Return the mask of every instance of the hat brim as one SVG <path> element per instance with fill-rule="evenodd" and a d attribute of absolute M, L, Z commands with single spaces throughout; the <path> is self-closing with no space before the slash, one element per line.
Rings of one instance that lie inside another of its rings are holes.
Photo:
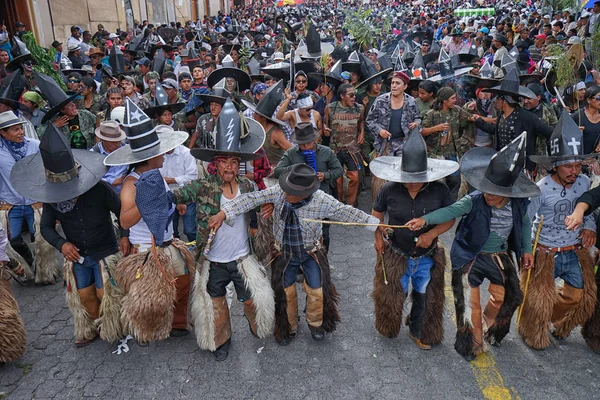
<path fill-rule="evenodd" d="M 402 183 L 424 183 L 436 181 L 454 173 L 459 170 L 459 165 L 456 161 L 427 158 L 427 170 L 422 172 L 412 173 L 414 172 L 407 172 L 402 170 L 402 157 L 386 156 L 374 158 L 369 165 L 370 171 L 377 177 L 384 180 Z"/>
<path fill-rule="evenodd" d="M 223 51 L 228 54 L 232 51 L 230 50 L 240 50 L 242 46 L 239 44 L 224 44 L 222 47 Z"/>
<path fill-rule="evenodd" d="M 465 83 L 470 84 L 479 88 L 491 88 L 497 86 L 502 83 L 500 79 L 490 78 L 482 78 L 482 77 L 470 74 L 464 74 L 461 78 Z"/>
<path fill-rule="evenodd" d="M 21 68 L 21 63 L 29 60 L 33 60 L 33 56 L 29 53 L 14 58 L 5 66 L 6 70 L 10 73 L 11 73 Z"/>
<path fill-rule="evenodd" d="M 238 68 L 230 67 L 224 67 L 215 70 L 208 76 L 207 80 L 207 84 L 211 89 L 215 85 L 222 79 L 227 77 L 232 78 L 236 80 L 239 93 L 249 89 L 252 83 L 250 75 Z"/>
<path fill-rule="evenodd" d="M 295 52 L 300 58 L 305 59 L 316 59 L 320 58 L 325 54 L 331 54 L 334 50 L 334 46 L 330 43 L 325 42 L 321 41 L 320 46 L 321 50 L 320 52 L 312 53 L 309 52 L 307 46 L 301 46 L 297 48 Z"/>
<path fill-rule="evenodd" d="M 560 156 L 538 155 L 532 155 L 528 157 L 531 161 L 539 165 L 551 167 L 554 162 L 560 161 L 573 160 L 576 162 L 583 161 L 587 159 L 596 158 L 600 157 L 600 153 L 591 153 L 593 154 L 579 155 L 568 155 Z"/>
<path fill-rule="evenodd" d="M 293 132 L 290 138 L 291 141 L 296 144 L 306 144 L 314 142 L 316 142 L 320 136 L 316 130 L 315 129 L 313 135 L 310 136 L 306 138 L 300 139 L 299 140 L 295 132 Z"/>
<path fill-rule="evenodd" d="M 526 198 L 540 195 L 541 191 L 535 183 L 526 177 L 524 173 L 520 173 L 519 176 L 512 186 L 507 187 L 498 185 L 492 182 L 485 176 L 487 168 L 492 158 L 496 152 L 492 149 L 487 147 L 478 147 L 470 150 L 464 155 L 461 161 L 461 172 L 465 179 L 476 189 L 483 193 L 512 198 Z"/>
<path fill-rule="evenodd" d="M 50 203 L 58 203 L 72 199 L 83 194 L 89 190 L 101 180 L 107 169 L 103 162 L 105 156 L 91 151 L 74 149 L 72 153 L 75 161 L 79 163 L 78 176 L 66 182 L 57 183 L 48 181 L 45 174 L 45 169 L 40 152 L 24 158 L 16 163 L 11 170 L 11 184 L 18 193 L 25 197 L 37 202 Z"/>
<path fill-rule="evenodd" d="M 227 98 L 219 96 L 212 95 L 206 94 L 198 94 L 197 97 L 201 98 L 203 102 L 209 104 L 213 102 L 217 103 L 221 105 L 224 105 L 227 100 Z"/>
<path fill-rule="evenodd" d="M 144 114 L 145 113 L 151 118 L 157 118 L 166 110 L 170 110 L 174 116 L 176 114 L 185 108 L 186 103 L 172 103 L 174 104 L 169 104 L 151 107 L 144 110 Z"/>
<path fill-rule="evenodd" d="M 523 85 L 527 85 L 531 83 L 539 83 L 542 78 L 542 74 L 521 74 L 523 75 L 519 75 L 520 84 Z"/>
<path fill-rule="evenodd" d="M 240 152 L 229 152 L 216 149 L 210 149 L 196 148 L 191 150 L 190 152 L 194 157 L 203 161 L 210 162 L 217 156 L 227 156 L 238 157 L 244 162 L 258 159 L 262 157 L 262 155 L 257 153 L 264 144 L 266 137 L 264 129 L 257 121 L 250 119 L 246 119 L 249 125 L 250 132 L 248 136 L 240 142 Z"/>
<path fill-rule="evenodd" d="M 44 116 L 41 121 L 42 124 L 49 120 L 57 114 L 63 107 L 72 102 L 76 97 L 80 95 L 83 90 L 80 90 L 50 109 Z"/>
<path fill-rule="evenodd" d="M 341 80 L 330 76 L 324 75 L 322 73 L 310 72 L 312 73 L 308 73 L 308 77 L 313 80 L 317 82 L 318 84 L 323 83 L 327 84 L 330 83 L 334 85 L 335 87 L 339 87 L 342 83 L 342 81 Z"/>
<path fill-rule="evenodd" d="M 0 103 L 8 106 L 12 108 L 13 109 L 17 109 L 28 113 L 32 113 L 34 111 L 30 109 L 30 108 L 19 102 L 11 99 L 5 98 L 1 98 L 0 96 Z"/>
<path fill-rule="evenodd" d="M 342 65 L 342 71 L 350 72 L 351 73 L 353 72 L 360 76 L 360 63 L 358 62 L 343 62 Z"/>
<path fill-rule="evenodd" d="M 435 61 L 438 60 L 440 51 L 436 51 L 436 52 L 426 54 L 426 55 L 422 57 L 425 68 L 429 63 L 433 62 L 437 62 Z"/>
<path fill-rule="evenodd" d="M 358 89 L 364 86 L 368 85 L 378 78 L 383 78 L 393 71 L 393 68 L 389 68 L 379 72 L 359 83 L 356 87 L 356 89 Z"/>
<path fill-rule="evenodd" d="M 441 74 L 437 74 L 428 78 L 427 80 L 429 80 L 433 82 L 440 82 L 444 80 L 456 78 L 468 73 L 469 72 L 473 69 L 473 66 L 468 65 L 470 66 L 463 66 L 455 68 L 454 69 L 454 75 L 449 77 L 442 77 L 442 75 Z"/>
<path fill-rule="evenodd" d="M 185 142 L 189 136 L 186 132 L 178 131 L 173 131 L 173 132 L 158 134 L 160 142 L 159 144 L 143 151 L 133 152 L 129 144 L 121 147 L 111 153 L 105 158 L 104 163 L 107 166 L 113 166 L 128 165 L 146 161 L 155 157 L 166 153 L 174 149 L 179 145 Z"/>
<path fill-rule="evenodd" d="M 289 183 L 288 178 L 291 172 L 291 168 L 290 170 L 283 172 L 280 176 L 278 181 L 281 188 L 285 193 L 293 196 L 304 197 L 309 196 L 317 191 L 320 187 L 320 182 L 316 173 L 313 181 L 310 186 L 303 190 L 299 190 L 293 187 Z"/>
<path fill-rule="evenodd" d="M 119 131 L 120 135 L 117 137 L 110 137 L 103 135 L 101 131 L 101 127 L 99 127 L 95 129 L 95 136 L 102 140 L 104 140 L 112 142 L 118 142 L 126 140 L 126 134 L 123 129 L 119 127 Z"/>
<path fill-rule="evenodd" d="M 483 89 L 483 92 L 490 93 L 502 96 L 505 95 L 521 97 L 525 97 L 531 99 L 536 99 L 537 97 L 534 92 L 527 88 L 522 86 L 519 86 L 518 92 L 507 91 L 502 89 L 501 90 L 501 86 L 497 86 L 487 89 Z"/>
<path fill-rule="evenodd" d="M 257 110 L 257 107 L 249 101 L 245 99 L 241 99 L 242 103 L 249 109 L 253 111 L 254 113 L 259 115 L 276 124 L 280 125 L 284 125 L 285 123 L 286 122 L 280 120 L 275 117 L 271 116 L 268 116 L 261 112 Z"/>

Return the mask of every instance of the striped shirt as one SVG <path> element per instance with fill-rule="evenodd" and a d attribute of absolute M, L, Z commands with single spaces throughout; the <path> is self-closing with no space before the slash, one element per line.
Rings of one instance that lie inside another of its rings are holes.
<path fill-rule="evenodd" d="M 322 223 L 308 222 L 303 219 L 328 219 L 336 221 L 380 224 L 378 219 L 349 205 L 345 205 L 319 189 L 312 196 L 312 200 L 306 205 L 295 210 L 300 226 L 305 249 L 310 250 L 318 244 L 322 236 Z M 278 184 L 265 190 L 257 192 L 247 193 L 222 206 L 222 210 L 226 215 L 225 223 L 232 226 L 237 215 L 241 215 L 263 204 L 274 203 L 275 209 L 273 213 L 274 221 L 273 225 L 274 237 L 277 243 L 282 244 L 285 227 L 285 222 L 281 218 L 282 210 L 285 200 L 285 194 Z M 375 231 L 377 226 L 368 226 L 368 230 Z"/>

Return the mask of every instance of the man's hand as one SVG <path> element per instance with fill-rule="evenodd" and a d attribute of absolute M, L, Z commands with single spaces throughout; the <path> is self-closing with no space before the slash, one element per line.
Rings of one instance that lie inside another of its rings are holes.
<path fill-rule="evenodd" d="M 212 229 L 218 230 L 226 218 L 226 216 L 224 212 L 223 211 L 219 211 L 219 212 L 211 217 L 210 217 L 208 225 L 209 228 Z"/>
<path fill-rule="evenodd" d="M 408 125 L 409 129 L 411 129 L 411 130 L 418 126 L 420 124 L 417 122 L 413 122 Z"/>
<path fill-rule="evenodd" d="M 331 132 L 331 129 L 325 126 L 323 128 L 324 133 L 323 131 L 324 136 L 329 137 Z"/>
<path fill-rule="evenodd" d="M 564 222 L 567 230 L 575 230 L 579 228 L 583 222 L 583 213 L 581 213 L 576 210 L 572 214 L 566 217 L 565 218 Z"/>
<path fill-rule="evenodd" d="M 261 215 L 264 219 L 268 219 L 272 216 L 274 209 L 274 204 L 272 203 L 266 203 L 261 206 Z"/>
<path fill-rule="evenodd" d="M 364 138 L 364 133 L 362 133 L 358 136 L 357 140 L 357 144 L 360 145 L 362 145 L 364 142 L 365 136 Z"/>
<path fill-rule="evenodd" d="M 436 126 L 436 130 L 439 132 L 449 131 L 449 125 L 446 121 L 446 123 L 439 124 Z"/>
<path fill-rule="evenodd" d="M 317 176 L 320 182 L 323 182 L 324 178 L 325 180 L 324 173 L 322 172 L 317 172 Z"/>
<path fill-rule="evenodd" d="M 390 139 L 392 135 L 391 134 L 390 132 L 384 129 L 383 129 L 379 132 L 379 136 L 385 139 Z"/>
<path fill-rule="evenodd" d="M 525 269 L 529 269 L 533 267 L 534 265 L 534 258 L 532 254 L 530 253 L 526 253 L 522 256 L 521 261 L 521 268 Z"/>
<path fill-rule="evenodd" d="M 186 214 L 187 210 L 187 205 L 183 204 L 178 204 L 177 203 L 176 208 L 179 214 L 180 215 L 182 216 Z"/>
<path fill-rule="evenodd" d="M 416 243 L 416 247 L 422 248 L 426 248 L 430 247 L 432 243 L 435 239 L 434 235 L 430 234 L 430 232 L 427 232 L 420 235 Z"/>
<path fill-rule="evenodd" d="M 55 126 L 60 129 L 61 128 L 67 125 L 70 119 L 70 117 L 66 115 L 63 115 L 55 120 L 54 123 Z"/>
<path fill-rule="evenodd" d="M 74 245 L 72 243 L 66 242 L 61 248 L 61 252 L 68 261 L 74 262 L 78 262 L 81 256 L 78 252 L 79 249 Z"/>
<path fill-rule="evenodd" d="M 377 255 L 381 255 L 384 253 L 385 247 L 385 243 L 383 239 L 380 235 L 376 235 L 375 241 L 374 243 L 374 247 L 376 251 Z"/>
<path fill-rule="evenodd" d="M 407 222 L 405 225 L 407 225 L 411 231 L 417 231 L 421 229 L 426 225 L 426 221 L 421 217 L 417 218 L 415 218 Z"/>
<path fill-rule="evenodd" d="M 128 256 L 130 252 L 131 248 L 131 244 L 128 237 L 124 237 L 120 239 L 119 245 L 119 249 L 123 256 Z"/>
<path fill-rule="evenodd" d="M 253 172 L 247 172 L 245 176 L 246 176 L 246 178 L 253 181 L 255 180 L 255 176 Z"/>
<path fill-rule="evenodd" d="M 124 180 L 126 177 L 126 175 L 124 175 L 117 178 L 113 181 L 112 186 L 118 186 L 122 185 Z"/>
<path fill-rule="evenodd" d="M 177 184 L 177 180 L 176 182 L 175 178 L 169 177 L 165 177 L 162 179 L 164 179 L 166 183 L 170 185 L 173 184 Z"/>
<path fill-rule="evenodd" d="M 596 242 L 596 232 L 591 230 L 585 229 L 583 229 L 581 234 L 579 237 L 581 240 L 582 244 L 585 248 L 589 248 L 595 244 Z"/>

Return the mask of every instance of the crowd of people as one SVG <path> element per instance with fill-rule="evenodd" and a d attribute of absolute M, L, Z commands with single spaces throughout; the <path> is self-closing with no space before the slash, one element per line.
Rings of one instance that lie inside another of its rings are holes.
<path fill-rule="evenodd" d="M 281 7 L 258 2 L 194 22 L 157 25 L 136 22 L 132 32 L 108 32 L 100 24 L 95 34 L 73 25 L 65 46 L 58 40 L 51 45 L 53 74 L 40 73 L 40 64 L 49 63 L 2 27 L 0 53 L 0 278 L 0 305 L 3 330 L 0 334 L 0 363 L 17 360 L 25 350 L 25 329 L 10 289 L 10 277 L 20 283 L 53 284 L 63 278 L 74 327 L 75 346 L 85 346 L 98 338 L 114 343 L 130 334 L 141 345 L 194 331 L 199 347 L 225 361 L 231 344 L 231 296 L 239 299 L 252 334 L 288 346 L 298 334 L 298 281 L 306 294 L 305 316 L 312 339 L 320 341 L 340 323 L 339 298 L 328 262 L 331 223 L 360 224 L 373 233 L 377 256 L 373 285 L 376 331 L 389 338 L 398 337 L 409 290 L 412 306 L 406 319 L 409 337 L 424 351 L 443 341 L 444 284 L 452 284 L 457 318 L 456 351 L 468 361 L 503 341 L 517 312 L 518 334 L 529 347 L 542 350 L 580 326 L 589 349 L 600 353 L 600 274 L 597 265 L 595 209 L 600 205 L 600 189 L 594 188 L 600 171 L 600 73 L 596 71 L 600 1 L 590 1 L 583 10 L 541 10 L 541 2 L 481 2 L 460 10 L 433 0 L 410 3 L 371 2 L 368 14 L 354 0 Z M 438 237 L 451 229 L 460 217 L 448 261 Z M 372 190 L 372 214 L 358 210 L 359 193 Z M 490 298 L 482 308 L 480 286 L 488 279 Z M 451 282 L 443 281 L 446 267 L 452 267 Z M 367 17 L 357 23 L 356 12 Z"/>

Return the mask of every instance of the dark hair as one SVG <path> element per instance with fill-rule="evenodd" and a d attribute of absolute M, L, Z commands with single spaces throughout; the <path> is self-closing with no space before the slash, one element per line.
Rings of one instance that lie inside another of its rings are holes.
<path fill-rule="evenodd" d="M 93 88 L 94 90 L 95 91 L 97 87 L 94 79 L 88 76 L 86 76 L 81 79 L 84 88 Z"/>
<path fill-rule="evenodd" d="M 592 85 L 586 89 L 584 96 L 584 106 L 586 107 L 589 105 L 588 100 L 589 98 L 594 97 L 600 93 L 600 86 L 596 85 Z"/>
<path fill-rule="evenodd" d="M 422 80 L 424 81 L 420 82 L 418 88 L 423 90 L 428 93 L 432 93 L 435 97 L 437 95 L 438 87 L 438 85 L 434 82 L 427 80 Z"/>
<path fill-rule="evenodd" d="M 116 86 L 108 89 L 106 93 L 106 99 L 107 99 L 113 94 L 117 94 L 124 98 L 124 94 L 121 88 Z"/>
<path fill-rule="evenodd" d="M 78 72 L 73 72 L 68 75 L 67 80 L 71 78 L 73 78 L 77 79 L 81 81 L 82 77 Z"/>
<path fill-rule="evenodd" d="M 143 93 L 145 89 L 144 82 L 142 80 L 136 79 L 135 81 L 135 85 L 141 94 L 142 93 Z"/>
<path fill-rule="evenodd" d="M 344 95 L 348 89 L 352 88 L 353 90 L 353 86 L 351 84 L 347 84 L 345 83 L 339 86 L 337 94 L 341 99 L 343 93 Z"/>

